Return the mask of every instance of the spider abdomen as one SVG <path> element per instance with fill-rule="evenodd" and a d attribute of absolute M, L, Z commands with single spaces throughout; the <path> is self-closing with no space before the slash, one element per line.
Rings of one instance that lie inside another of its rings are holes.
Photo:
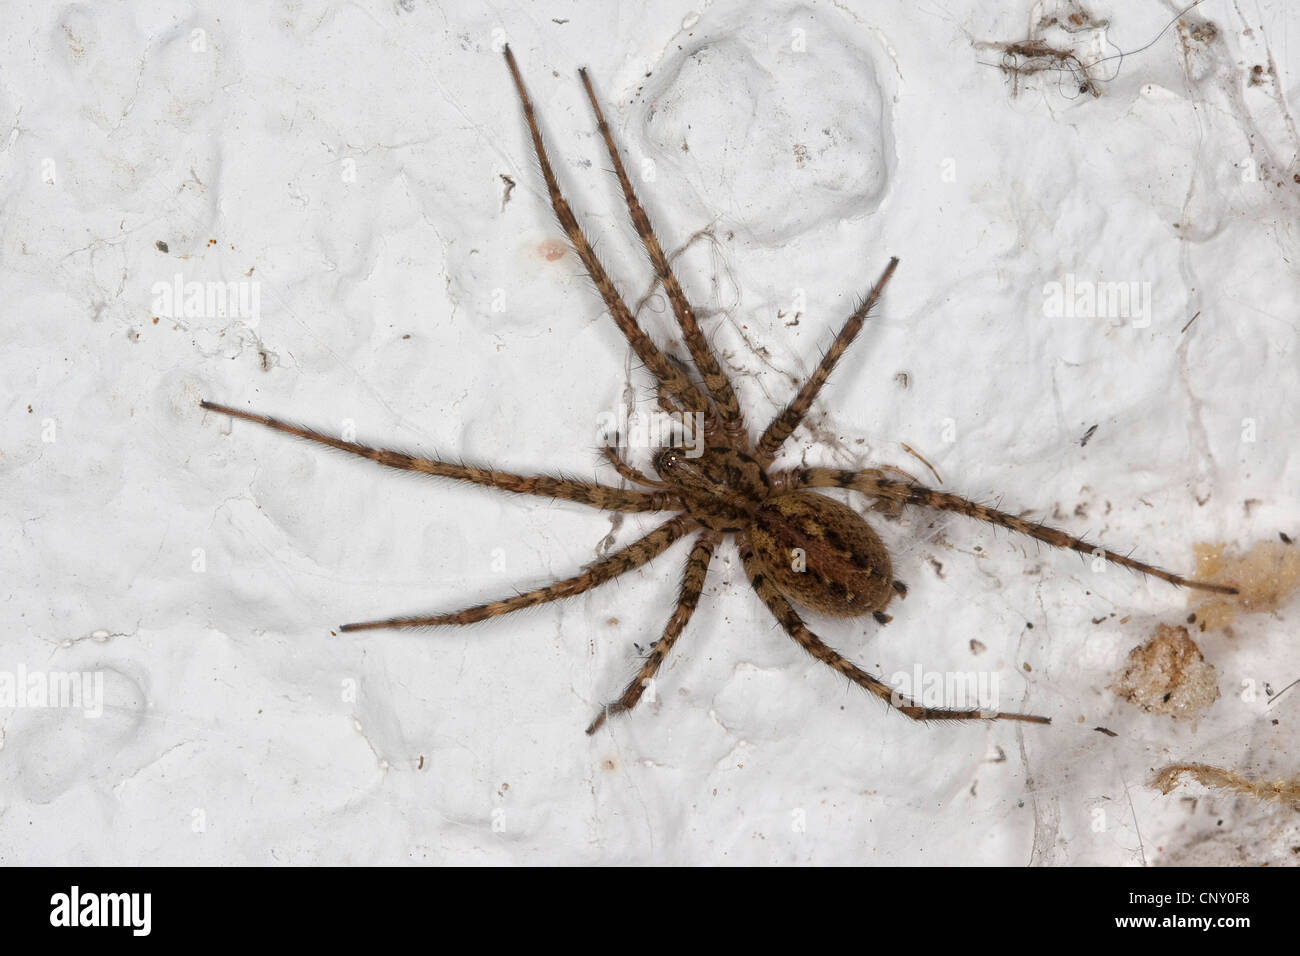
<path fill-rule="evenodd" d="M 883 610 L 895 592 L 890 557 L 882 541 L 860 515 L 842 503 L 811 491 L 795 491 L 769 499 L 756 510 L 753 524 L 748 533 L 756 555 L 770 579 L 791 601 L 813 610 L 839 617 L 855 617 Z"/>

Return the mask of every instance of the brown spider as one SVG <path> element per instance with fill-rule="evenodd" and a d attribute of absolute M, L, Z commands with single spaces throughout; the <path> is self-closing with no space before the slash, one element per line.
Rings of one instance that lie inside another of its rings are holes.
<path fill-rule="evenodd" d="M 807 627 L 794 605 L 838 617 L 854 618 L 870 614 L 882 625 L 892 619 L 884 611 L 894 596 L 905 597 L 907 588 L 894 578 L 889 553 L 880 538 L 856 511 L 811 489 L 840 487 L 865 494 L 887 509 L 915 505 L 957 512 L 1016 531 L 1057 547 L 1073 549 L 1184 586 L 1231 594 L 1235 587 L 1189 579 L 1095 546 L 1073 535 L 872 469 L 855 471 L 812 467 L 770 471 L 775 454 L 800 423 L 880 296 L 899 261 L 892 258 L 864 301 L 849 317 L 818 366 L 791 401 L 753 443 L 731 383 L 712 352 L 630 182 L 585 69 L 578 71 L 636 230 L 667 295 L 704 389 L 695 383 L 684 364 L 673 361 L 642 331 L 602 266 L 560 190 L 541 138 L 532 104 L 509 46 L 504 50 L 554 212 L 613 319 L 638 357 L 657 380 L 659 405 L 666 411 L 703 414 L 704 449 L 693 459 L 683 447 L 665 447 L 652 458 L 657 478 L 648 477 L 607 448 L 604 453 L 620 475 L 641 488 L 621 488 L 545 475 L 525 476 L 365 446 L 268 417 L 202 400 L 203 407 L 357 455 L 386 466 L 483 485 L 515 493 L 563 499 L 617 512 L 676 511 L 677 515 L 643 537 L 570 578 L 500 600 L 445 614 L 400 617 L 343 625 L 341 631 L 468 624 L 587 591 L 651 561 L 684 536 L 695 533 L 674 610 L 663 633 L 622 695 L 602 709 L 586 730 L 592 734 L 609 716 L 634 708 L 686 626 L 700 598 L 712 555 L 726 534 L 734 536 L 750 584 L 783 628 L 805 651 L 914 720 L 1007 719 L 1049 724 L 1050 718 L 1017 713 L 929 708 L 903 697 L 832 649 Z"/>

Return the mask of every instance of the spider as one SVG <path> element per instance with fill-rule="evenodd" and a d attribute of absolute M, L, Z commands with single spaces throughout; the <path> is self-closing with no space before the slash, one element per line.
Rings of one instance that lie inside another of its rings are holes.
<path fill-rule="evenodd" d="M 653 454 L 654 478 L 640 471 L 609 446 L 602 451 L 619 476 L 636 487 L 619 487 L 547 475 L 523 475 L 361 445 L 273 418 L 203 400 L 201 407 L 356 455 L 388 467 L 478 484 L 512 493 L 562 499 L 613 512 L 677 512 L 646 535 L 570 577 L 539 588 L 450 613 L 396 617 L 342 625 L 341 631 L 470 624 L 533 606 L 579 595 L 650 562 L 683 538 L 694 535 L 675 606 L 662 633 L 620 696 L 602 708 L 586 729 L 592 735 L 609 717 L 634 708 L 686 627 L 701 596 L 712 557 L 725 537 L 733 536 L 750 585 L 786 633 L 809 654 L 913 720 L 1013 720 L 1047 724 L 1051 718 L 1019 713 L 927 707 L 902 695 L 831 648 L 807 626 L 796 606 L 842 619 L 871 615 L 881 626 L 892 619 L 885 611 L 894 597 L 905 598 L 908 588 L 894 577 L 890 553 L 861 514 L 814 489 L 844 488 L 875 500 L 876 506 L 896 510 L 910 505 L 952 511 L 1024 534 L 1055 547 L 1075 550 L 1183 586 L 1221 593 L 1237 593 L 1230 585 L 1193 580 L 1093 545 L 1072 535 L 878 469 L 848 470 L 819 467 L 772 469 L 777 452 L 798 427 L 880 297 L 900 260 L 892 257 L 865 299 L 845 322 L 820 362 L 793 398 L 753 441 L 731 381 L 712 351 L 628 177 L 586 70 L 578 73 L 636 231 L 670 303 L 698 377 L 664 351 L 642 330 L 604 269 L 560 189 L 540 133 L 534 108 L 513 54 L 507 45 L 504 53 L 553 211 L 619 330 L 657 383 L 657 402 L 663 411 L 703 415 L 703 450 L 671 444 Z"/>

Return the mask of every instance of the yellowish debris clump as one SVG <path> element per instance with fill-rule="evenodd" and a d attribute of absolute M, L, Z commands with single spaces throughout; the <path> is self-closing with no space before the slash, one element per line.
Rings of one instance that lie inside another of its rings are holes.
<path fill-rule="evenodd" d="M 1239 553 L 1220 543 L 1203 543 L 1195 545 L 1196 567 L 1195 577 L 1201 580 L 1233 583 L 1241 593 L 1233 596 L 1210 595 L 1202 599 L 1195 610 L 1201 629 L 1230 628 L 1238 611 L 1255 612 L 1269 612 L 1277 610 L 1300 589 L 1300 547 L 1281 541 L 1259 541 L 1244 553 Z"/>
<path fill-rule="evenodd" d="M 1151 713 L 1177 718 L 1195 718 L 1201 716 L 1219 696 L 1217 672 L 1205 659 L 1185 628 L 1160 624 L 1153 638 L 1130 651 L 1125 668 L 1108 687 L 1114 693 Z"/>

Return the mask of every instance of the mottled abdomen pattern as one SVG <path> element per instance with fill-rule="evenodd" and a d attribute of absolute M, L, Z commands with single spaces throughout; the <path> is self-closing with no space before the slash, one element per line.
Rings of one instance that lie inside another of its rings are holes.
<path fill-rule="evenodd" d="M 771 581 L 794 603 L 834 616 L 853 617 L 882 610 L 895 593 L 889 555 L 882 541 L 858 513 L 841 503 L 815 492 L 798 491 L 771 498 L 756 510 L 750 536 L 755 553 Z"/>

